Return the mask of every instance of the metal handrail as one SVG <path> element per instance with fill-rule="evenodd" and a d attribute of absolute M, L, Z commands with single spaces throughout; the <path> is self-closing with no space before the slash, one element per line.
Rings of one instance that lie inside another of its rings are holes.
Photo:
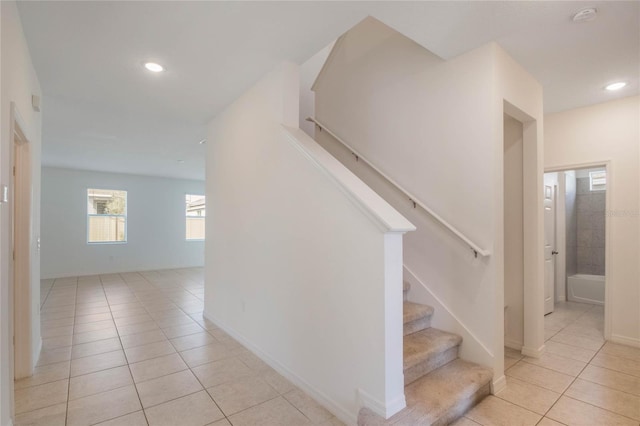
<path fill-rule="evenodd" d="M 355 157 L 357 161 L 361 160 L 398 189 L 408 197 L 414 208 L 419 206 L 448 230 L 469 246 L 474 253 L 475 258 L 479 256 L 485 257 L 490 256 L 490 252 L 481 248 L 469 239 L 465 235 L 420 201 L 415 196 L 405 189 L 364 157 L 356 150 L 330 130 L 323 124 L 313 117 L 307 117 L 306 121 L 312 122 L 322 130 L 326 131 L 330 135 L 344 146 L 350 150 Z"/>

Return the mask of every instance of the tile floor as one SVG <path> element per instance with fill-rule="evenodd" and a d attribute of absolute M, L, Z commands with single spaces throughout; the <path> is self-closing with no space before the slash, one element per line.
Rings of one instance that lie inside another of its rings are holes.
<path fill-rule="evenodd" d="M 341 425 L 336 418 L 221 330 L 203 318 L 203 270 L 196 268 L 49 280 L 43 280 L 41 317 L 43 348 L 34 376 L 15 382 L 16 425 L 111 425 L 165 425 L 169 426 L 232 425 Z"/>
<path fill-rule="evenodd" d="M 640 425 L 640 349 L 605 342 L 603 338 L 603 308 L 598 306 L 568 302 L 557 304 L 554 312 L 545 317 L 546 353 L 539 359 L 524 357 L 517 351 L 505 349 L 505 366 L 507 378 L 507 388 L 494 396 L 489 396 L 457 422 L 456 426 L 497 425 L 538 425 L 542 426 L 563 425 L 598 426 L 621 425 Z"/>

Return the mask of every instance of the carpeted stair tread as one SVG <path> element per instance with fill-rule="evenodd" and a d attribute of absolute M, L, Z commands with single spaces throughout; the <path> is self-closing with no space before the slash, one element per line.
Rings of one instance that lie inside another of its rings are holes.
<path fill-rule="evenodd" d="M 432 317 L 434 310 L 431 306 L 410 302 L 404 302 L 403 307 L 403 323 L 406 324 L 413 321 L 426 317 Z"/>
<path fill-rule="evenodd" d="M 458 335 L 433 328 L 429 328 L 424 330 L 404 336 L 403 349 L 404 368 L 405 370 L 433 357 L 435 357 L 444 352 L 459 345 L 463 339 Z"/>

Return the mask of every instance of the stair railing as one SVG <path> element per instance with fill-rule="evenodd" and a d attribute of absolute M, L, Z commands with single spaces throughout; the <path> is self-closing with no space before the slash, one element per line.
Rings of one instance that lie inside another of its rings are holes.
<path fill-rule="evenodd" d="M 414 196 L 364 157 L 356 150 L 329 129 L 323 124 L 313 117 L 307 117 L 305 121 L 313 122 L 321 131 L 325 131 L 350 151 L 357 161 L 361 160 L 405 195 L 413 205 L 413 209 L 419 207 L 426 212 L 449 231 L 469 246 L 473 252 L 475 257 L 481 256 L 486 257 L 490 256 L 490 252 L 480 247 L 468 238 L 461 232 Z"/>

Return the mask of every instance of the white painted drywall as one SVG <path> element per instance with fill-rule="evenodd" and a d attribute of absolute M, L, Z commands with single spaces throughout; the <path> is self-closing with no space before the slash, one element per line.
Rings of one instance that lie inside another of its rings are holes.
<path fill-rule="evenodd" d="M 299 129 L 287 130 L 281 124 L 298 128 L 299 87 L 298 66 L 285 63 L 248 91 L 210 124 L 207 148 L 207 199 L 213 201 L 207 223 L 205 299 L 205 315 L 237 338 L 275 368 L 304 389 L 346 422 L 354 424 L 362 402 L 379 413 L 392 414 L 404 406 L 402 363 L 402 256 L 401 233 L 414 227 Z"/>
<path fill-rule="evenodd" d="M 506 307 L 505 314 L 505 346 L 520 350 L 524 344 L 524 252 L 523 201 L 523 127 L 521 123 L 508 115 L 504 115 L 504 195 L 505 199 L 504 216 L 504 289 L 505 293 L 504 302 Z"/>
<path fill-rule="evenodd" d="M 640 293 L 638 261 L 639 256 L 640 180 L 639 164 L 640 118 L 640 98 L 636 96 L 587 107 L 566 111 L 545 116 L 545 168 L 552 168 L 610 161 L 611 165 L 608 176 L 608 190 L 611 203 L 607 206 L 611 226 L 607 231 L 611 249 L 606 263 L 609 291 L 611 298 L 611 339 L 618 342 L 640 346 Z"/>
<path fill-rule="evenodd" d="M 34 111 L 31 104 L 32 95 L 41 96 L 41 90 L 35 70 L 32 64 L 27 44 L 23 32 L 16 3 L 12 1 L 2 1 L 0 5 L 1 25 L 0 43 L 1 59 L 0 83 L 1 89 L 0 164 L 0 184 L 10 186 L 10 163 L 12 148 L 12 136 L 10 132 L 10 103 L 14 103 L 27 128 L 25 130 L 30 144 L 32 181 L 31 255 L 32 337 L 32 359 L 37 360 L 40 343 L 40 322 L 39 313 L 40 291 L 40 264 L 36 241 L 40 233 L 40 164 L 41 142 L 41 113 Z M 8 300 L 10 255 L 10 214 L 13 204 L 0 204 L 0 370 L 0 425 L 7 425 L 10 421 L 13 399 L 10 366 L 10 359 L 12 350 Z"/>
<path fill-rule="evenodd" d="M 42 278 L 51 278 L 119 272 L 201 266 L 204 264 L 204 241 L 185 241 L 185 194 L 204 194 L 204 182 L 187 180 L 43 167 L 42 175 Z M 88 188 L 127 190 L 127 244 L 87 244 L 87 192 Z M 207 209 L 210 215 L 213 210 Z"/>
<path fill-rule="evenodd" d="M 356 161 L 348 149 L 340 148 L 326 132 L 316 131 L 317 139 L 418 227 L 417 231 L 405 237 L 404 251 L 407 270 L 429 289 L 424 292 L 409 291 L 409 298 L 416 302 L 435 303 L 449 312 L 434 312 L 433 325 L 465 336 L 460 355 L 493 368 L 497 379 L 502 378 L 503 362 L 503 212 L 503 100 L 508 101 L 541 122 L 542 100 L 540 85 L 528 75 L 495 44 L 490 44 L 446 62 L 395 31 L 370 17 L 355 29 L 339 39 L 316 85 L 316 117 L 334 133 L 477 244 L 491 252 L 491 257 L 475 259 L 470 248 L 421 211 L 414 209 L 411 202 L 367 167 Z M 529 171 L 542 175 L 541 152 L 535 151 L 530 159 L 541 162 Z M 540 136 L 541 128 L 534 120 L 533 126 Z M 542 329 L 542 315 L 536 319 Z M 544 339 L 540 332 L 540 347 Z"/>
<path fill-rule="evenodd" d="M 300 85 L 299 106 L 300 110 L 299 115 L 299 127 L 313 138 L 314 132 L 314 123 L 306 121 L 306 117 L 315 117 L 315 93 L 311 90 L 315 81 L 334 45 L 335 40 L 302 64 L 300 66 Z"/>

